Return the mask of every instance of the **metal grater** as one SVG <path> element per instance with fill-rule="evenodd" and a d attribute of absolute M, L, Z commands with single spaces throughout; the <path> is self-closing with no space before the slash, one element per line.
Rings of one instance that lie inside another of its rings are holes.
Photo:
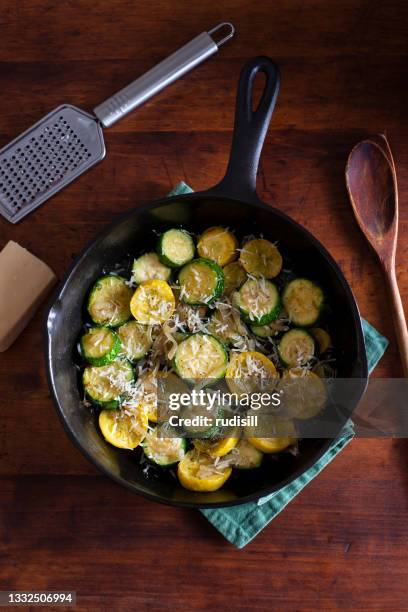
<path fill-rule="evenodd" d="M 109 127 L 171 83 L 212 55 L 228 40 L 234 35 L 235 29 L 231 23 L 222 23 L 208 32 L 202 33 L 156 66 L 94 109 L 95 116 L 68 104 L 59 106 L 17 138 L 0 150 L 0 212 L 9 222 L 16 223 L 95 164 L 104 158 L 106 152 L 103 135 L 102 127 Z M 217 41 L 215 36 L 222 31 L 222 38 Z"/>
<path fill-rule="evenodd" d="M 14 224 L 105 156 L 105 146 L 101 127 L 94 117 L 70 105 L 64 105 L 57 108 L 0 151 L 0 213 Z"/>

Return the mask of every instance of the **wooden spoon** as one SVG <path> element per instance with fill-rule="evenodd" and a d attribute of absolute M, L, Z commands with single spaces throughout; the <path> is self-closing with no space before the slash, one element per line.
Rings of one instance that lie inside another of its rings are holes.
<path fill-rule="evenodd" d="M 397 282 L 395 268 L 395 260 L 398 230 L 398 191 L 394 161 L 386 136 L 378 135 L 358 143 L 349 155 L 345 173 L 348 192 L 353 209 L 358 225 L 378 257 L 386 279 L 391 299 L 394 324 L 403 368 L 404 376 L 408 378 L 408 331 L 402 303 Z"/>

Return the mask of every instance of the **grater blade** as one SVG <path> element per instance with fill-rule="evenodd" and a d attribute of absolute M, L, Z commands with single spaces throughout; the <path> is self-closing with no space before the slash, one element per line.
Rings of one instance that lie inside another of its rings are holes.
<path fill-rule="evenodd" d="M 106 151 L 101 126 L 95 117 L 73 106 L 65 104 L 55 109 L 17 138 L 0 150 L 0 212 L 9 222 L 16 223 L 99 161 L 103 159 Z"/>

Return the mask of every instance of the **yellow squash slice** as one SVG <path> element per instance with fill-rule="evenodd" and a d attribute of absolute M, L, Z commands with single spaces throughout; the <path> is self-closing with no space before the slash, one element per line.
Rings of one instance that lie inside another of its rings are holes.
<path fill-rule="evenodd" d="M 238 444 L 240 438 L 232 437 L 223 438 L 216 440 L 203 440 L 197 439 L 193 441 L 194 446 L 199 452 L 208 454 L 214 458 L 218 457 L 222 457 L 226 455 Z"/>
<path fill-rule="evenodd" d="M 232 472 L 232 468 L 228 465 L 223 465 L 222 461 L 217 462 L 208 455 L 204 453 L 199 453 L 195 450 L 190 450 L 178 465 L 177 473 L 180 482 L 183 487 L 191 491 L 204 492 L 216 491 L 223 485 L 230 476 Z"/>
<path fill-rule="evenodd" d="M 136 290 L 132 297 L 130 304 L 131 313 L 138 322 L 144 325 L 153 325 L 163 323 L 171 317 L 175 308 L 175 297 L 170 287 L 166 281 L 156 279 L 143 282 Z"/>
<path fill-rule="evenodd" d="M 254 276 L 269 279 L 276 277 L 281 271 L 283 261 L 280 253 L 276 246 L 269 241 L 264 239 L 253 239 L 244 244 L 240 254 L 240 261 L 246 272 Z"/>
<path fill-rule="evenodd" d="M 146 435 L 148 428 L 148 422 L 147 415 L 142 411 L 136 411 L 131 417 L 120 410 L 101 410 L 99 417 L 99 426 L 106 441 L 118 448 L 127 449 L 134 449 L 142 442 Z"/>
<path fill-rule="evenodd" d="M 205 230 L 198 240 L 197 250 L 200 256 L 200 257 L 210 259 L 214 261 L 222 267 L 236 259 L 238 255 L 237 249 L 238 245 L 238 242 L 234 234 L 227 229 L 222 227 L 213 227 Z"/>
<path fill-rule="evenodd" d="M 296 438 L 286 437 L 281 437 L 279 438 L 248 438 L 248 442 L 255 448 L 264 453 L 276 453 L 280 452 L 284 450 L 296 442 Z"/>
<path fill-rule="evenodd" d="M 224 279 L 224 295 L 230 295 L 232 292 L 241 287 L 247 278 L 246 272 L 239 261 L 235 261 L 223 267 Z"/>
<path fill-rule="evenodd" d="M 320 354 L 325 353 L 332 345 L 331 338 L 328 332 L 321 328 L 312 328 L 310 331 L 311 335 L 314 337 L 318 344 Z"/>
<path fill-rule="evenodd" d="M 238 395 L 262 391 L 269 392 L 276 386 L 276 382 L 279 376 L 275 366 L 273 362 L 260 352 L 254 351 L 244 351 L 237 353 L 233 353 L 226 371 L 225 377 L 229 388 L 232 393 L 237 393 Z"/>

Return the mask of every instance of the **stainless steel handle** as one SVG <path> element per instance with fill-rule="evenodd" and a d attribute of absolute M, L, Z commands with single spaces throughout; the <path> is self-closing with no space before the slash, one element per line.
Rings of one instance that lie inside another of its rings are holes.
<path fill-rule="evenodd" d="M 93 111 L 104 127 L 109 127 L 157 93 L 212 55 L 235 34 L 235 27 L 230 23 L 221 23 L 210 31 L 202 33 L 143 75 L 96 107 Z M 215 40 L 220 33 L 222 37 L 220 40 Z"/>

